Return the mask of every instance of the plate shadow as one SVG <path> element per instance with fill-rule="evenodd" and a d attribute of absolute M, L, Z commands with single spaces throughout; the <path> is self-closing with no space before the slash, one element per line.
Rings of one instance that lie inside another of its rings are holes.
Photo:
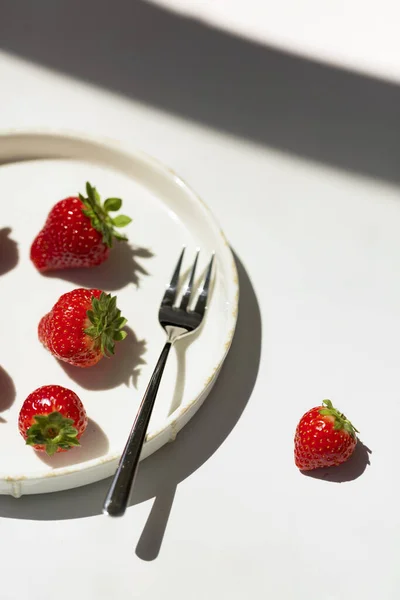
<path fill-rule="evenodd" d="M 236 257 L 241 294 L 238 321 L 231 349 L 213 389 L 199 411 L 181 431 L 174 442 L 166 445 L 141 463 L 130 506 L 152 499 L 156 499 L 136 549 L 137 555 L 144 560 L 154 560 L 159 552 L 178 485 L 203 465 L 214 454 L 236 426 L 251 396 L 258 374 L 261 354 L 262 324 L 258 301 L 250 278 L 240 260 Z M 101 515 L 103 502 L 110 483 L 109 479 L 80 488 L 39 496 L 24 496 L 17 500 L 11 497 L 0 497 L 0 517 L 40 520 L 59 520 Z"/>

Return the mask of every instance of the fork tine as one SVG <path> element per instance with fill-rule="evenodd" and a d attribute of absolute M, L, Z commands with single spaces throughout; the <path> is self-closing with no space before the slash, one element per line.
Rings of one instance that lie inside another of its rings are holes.
<path fill-rule="evenodd" d="M 168 306 L 172 307 L 174 304 L 176 298 L 177 290 L 179 279 L 180 271 L 186 247 L 183 247 L 182 251 L 176 266 L 171 280 L 166 290 L 163 298 L 161 304 L 163 306 Z"/>
<path fill-rule="evenodd" d="M 196 255 L 190 275 L 188 283 L 180 305 L 180 309 L 186 310 L 189 304 L 192 292 L 195 275 L 200 250 L 198 248 Z"/>
<path fill-rule="evenodd" d="M 204 315 L 207 303 L 207 300 L 210 286 L 212 270 L 215 257 L 215 253 L 213 253 L 205 276 L 204 282 L 197 301 L 194 311 L 202 316 Z"/>

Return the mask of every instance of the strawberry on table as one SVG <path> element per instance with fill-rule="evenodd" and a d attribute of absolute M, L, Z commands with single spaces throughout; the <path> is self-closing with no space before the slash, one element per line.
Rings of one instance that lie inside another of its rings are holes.
<path fill-rule="evenodd" d="M 31 445 L 35 450 L 44 451 L 50 456 L 57 452 L 63 452 L 75 446 L 80 446 L 79 439 L 85 431 L 88 421 L 85 409 L 80 399 L 72 390 L 56 385 L 48 385 L 39 388 L 30 394 L 24 402 L 20 411 L 18 420 L 19 430 L 27 445 Z"/>
<path fill-rule="evenodd" d="M 310 470 L 322 467 L 327 467 L 341 464 L 349 458 L 355 449 L 357 441 L 356 433 L 358 432 L 349 420 L 333 406 L 331 400 L 324 400 L 322 406 L 314 407 L 303 415 L 296 429 L 295 438 L 295 464 L 301 470 Z"/>
<path fill-rule="evenodd" d="M 30 257 L 37 269 L 42 272 L 57 269 L 88 267 L 96 266 L 107 260 L 114 239 L 126 241 L 126 237 L 116 230 L 131 223 L 131 219 L 123 214 L 113 217 L 109 213 L 117 211 L 121 208 L 122 200 L 118 198 L 108 198 L 102 205 L 100 197 L 96 189 L 87 182 L 86 187 L 87 197 L 81 195 L 67 198 L 56 203 L 48 215 L 45 225 L 35 239 L 31 247 Z"/>
<path fill-rule="evenodd" d="M 72 365 L 80 367 L 89 367 L 94 365 L 104 356 L 108 357 L 115 353 L 115 342 L 123 340 L 127 335 L 123 328 L 127 321 L 122 315 L 117 306 L 117 298 L 96 289 L 90 289 L 78 288 L 61 296 L 50 312 L 41 319 L 38 329 L 39 339 L 43 344 L 55 357 Z"/>

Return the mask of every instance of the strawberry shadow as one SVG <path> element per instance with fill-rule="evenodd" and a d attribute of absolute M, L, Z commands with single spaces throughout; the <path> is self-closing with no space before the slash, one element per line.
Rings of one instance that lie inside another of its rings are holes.
<path fill-rule="evenodd" d="M 143 357 L 146 351 L 146 340 L 139 340 L 131 328 L 125 326 L 125 329 L 128 334 L 125 340 L 116 344 L 115 355 L 110 358 L 104 358 L 95 366 L 84 369 L 70 365 L 59 360 L 60 365 L 68 375 L 72 379 L 82 387 L 91 390 L 105 390 L 114 388 L 124 383 L 127 387 L 132 384 L 136 389 L 141 371 L 141 365 L 146 364 Z"/>
<path fill-rule="evenodd" d="M 12 379 L 8 373 L 0 366 L 0 413 L 10 408 L 14 401 L 16 396 L 16 391 L 14 383 Z M 6 422 L 3 418 L 0 417 L 0 422 Z"/>
<path fill-rule="evenodd" d="M 3 275 L 10 271 L 17 265 L 19 257 L 18 254 L 18 246 L 16 242 L 9 237 L 12 230 L 8 227 L 0 229 L 0 275 Z"/>
<path fill-rule="evenodd" d="M 109 441 L 104 431 L 96 422 L 89 418 L 87 428 L 82 436 L 80 440 L 81 446 L 72 448 L 66 452 L 58 453 L 52 456 L 49 456 L 42 452 L 36 452 L 36 455 L 45 463 L 55 469 L 62 468 L 72 465 L 82 463 L 86 461 L 101 457 L 107 454 L 109 450 Z"/>
<path fill-rule="evenodd" d="M 109 258 L 99 266 L 91 268 L 75 269 L 68 269 L 57 271 L 51 271 L 44 273 L 45 277 L 62 279 L 73 283 L 81 287 L 107 289 L 109 291 L 119 290 L 125 287 L 129 284 L 134 284 L 139 289 L 141 278 L 149 275 L 148 271 L 141 263 L 142 260 L 153 258 L 154 255 L 150 249 L 134 246 L 124 242 L 116 242 L 110 253 Z"/>
<path fill-rule="evenodd" d="M 335 467 L 322 468 L 309 471 L 302 471 L 302 474 L 306 476 L 336 483 L 342 483 L 355 480 L 363 474 L 370 462 L 370 455 L 373 452 L 358 439 L 358 441 L 352 456 L 344 463 Z"/>

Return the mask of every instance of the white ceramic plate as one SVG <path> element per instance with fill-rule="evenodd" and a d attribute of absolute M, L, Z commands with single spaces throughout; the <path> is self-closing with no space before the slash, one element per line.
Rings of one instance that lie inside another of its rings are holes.
<path fill-rule="evenodd" d="M 1 336 L 3 341 L 0 350 L 0 493 L 15 495 L 50 492 L 87 484 L 111 475 L 114 471 L 145 388 L 165 339 L 157 320 L 158 306 L 182 246 L 187 245 L 186 270 L 193 258 L 196 247 L 201 247 L 199 279 L 214 249 L 217 257 L 217 267 L 209 310 L 203 328 L 189 344 L 182 342 L 171 355 L 161 386 L 142 457 L 146 457 L 174 438 L 202 404 L 216 379 L 230 346 L 236 324 L 238 301 L 238 281 L 234 260 L 226 239 L 207 207 L 176 174 L 145 155 L 112 142 L 52 132 L 13 132 L 0 134 L 0 202 L 1 206 L 0 241 Z M 29 260 L 30 243 L 42 226 L 51 207 L 58 200 L 83 190 L 87 180 L 97 187 L 102 197 L 117 196 L 124 199 L 123 211 L 135 220 L 126 230 L 131 245 L 117 244 L 107 262 L 94 269 L 54 273 L 50 276 L 39 275 Z M 36 325 L 61 294 L 77 287 L 95 287 L 118 294 L 118 303 L 131 329 L 128 339 L 118 345 L 116 356 L 88 369 L 74 368 L 57 361 L 39 344 Z M 90 419 L 80 447 L 50 458 L 25 446 L 16 426 L 19 409 L 27 395 L 40 385 L 57 384 L 73 389 L 82 399 Z M 15 245 L 9 239 L 18 243 L 18 264 Z"/>

